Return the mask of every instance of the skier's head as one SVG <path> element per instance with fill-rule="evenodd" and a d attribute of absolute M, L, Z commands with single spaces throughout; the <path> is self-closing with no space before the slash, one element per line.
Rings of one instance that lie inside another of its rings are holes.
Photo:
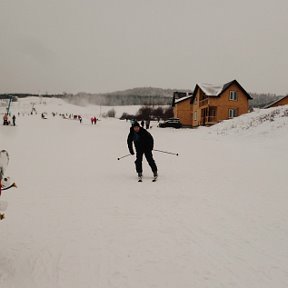
<path fill-rule="evenodd" d="M 138 133 L 140 129 L 140 126 L 138 122 L 134 122 L 132 125 L 133 129 L 136 133 Z"/>

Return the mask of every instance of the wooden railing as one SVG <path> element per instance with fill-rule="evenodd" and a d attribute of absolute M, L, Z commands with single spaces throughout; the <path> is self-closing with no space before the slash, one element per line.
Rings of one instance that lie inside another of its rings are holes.
<path fill-rule="evenodd" d="M 217 120 L 216 116 L 204 116 L 206 117 L 201 117 L 201 125 L 206 125 L 206 124 L 210 125 L 208 124 L 213 124 L 217 122 Z"/>
<path fill-rule="evenodd" d="M 199 107 L 203 106 L 208 105 L 208 98 L 206 98 L 200 101 L 199 102 Z"/>

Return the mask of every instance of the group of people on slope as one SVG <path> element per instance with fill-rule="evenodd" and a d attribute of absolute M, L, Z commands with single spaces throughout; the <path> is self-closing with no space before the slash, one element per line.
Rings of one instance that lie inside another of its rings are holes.
<path fill-rule="evenodd" d="M 10 119 L 9 121 L 9 117 L 8 113 L 5 113 L 3 117 L 3 125 L 10 125 L 11 123 Z M 12 117 L 12 125 L 15 126 L 16 126 L 16 117 L 14 114 Z"/>
<path fill-rule="evenodd" d="M 98 119 L 94 116 L 95 117 L 91 117 L 91 123 L 92 125 L 96 125 L 96 123 Z"/>

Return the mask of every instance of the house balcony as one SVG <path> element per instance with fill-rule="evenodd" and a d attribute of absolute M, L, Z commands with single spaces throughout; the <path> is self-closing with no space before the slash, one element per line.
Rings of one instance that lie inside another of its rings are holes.
<path fill-rule="evenodd" d="M 210 98 L 206 98 L 204 99 L 199 101 L 199 107 L 206 106 L 208 105 L 208 99 Z"/>

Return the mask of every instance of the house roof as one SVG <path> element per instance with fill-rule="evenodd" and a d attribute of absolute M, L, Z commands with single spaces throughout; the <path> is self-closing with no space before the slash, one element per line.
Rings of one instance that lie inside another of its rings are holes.
<path fill-rule="evenodd" d="M 198 83 L 199 88 L 208 96 L 218 96 L 221 92 L 223 89 L 223 85 L 217 85 L 204 83 L 200 83 L 199 85 Z"/>
<path fill-rule="evenodd" d="M 200 84 L 196 84 L 193 95 L 191 101 L 192 103 L 196 95 L 198 89 L 200 89 L 204 92 L 206 96 L 211 97 L 217 97 L 219 96 L 225 91 L 233 84 L 236 84 L 244 93 L 247 97 L 249 99 L 253 99 L 245 90 L 237 81 L 238 80 L 235 80 L 231 81 L 222 85 L 207 84 L 205 83 Z"/>
<path fill-rule="evenodd" d="M 192 95 L 188 95 L 188 96 L 183 97 L 179 99 L 175 99 L 175 102 L 174 103 L 176 104 L 183 101 L 188 99 L 192 97 Z"/>
<path fill-rule="evenodd" d="M 174 107 L 176 103 L 182 102 L 183 101 L 187 99 L 192 97 L 193 93 L 191 92 L 183 92 L 175 91 L 173 94 L 172 107 Z"/>
<path fill-rule="evenodd" d="M 284 96 L 270 103 L 263 107 L 265 110 L 265 108 L 269 108 L 275 104 L 279 102 L 287 97 L 288 97 L 288 95 Z"/>

